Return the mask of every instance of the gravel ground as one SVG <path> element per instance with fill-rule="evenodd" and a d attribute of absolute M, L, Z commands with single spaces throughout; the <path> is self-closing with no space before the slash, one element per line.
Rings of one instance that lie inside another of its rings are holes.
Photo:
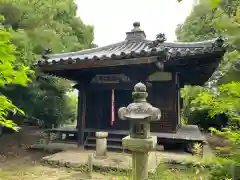
<path fill-rule="evenodd" d="M 85 173 L 80 172 L 65 168 L 57 168 L 42 166 L 38 163 L 41 158 L 50 154 L 45 152 L 33 151 L 28 150 L 28 147 L 35 143 L 39 140 L 39 136 L 41 132 L 41 130 L 34 128 L 28 128 L 16 133 L 10 134 L 6 134 L 0 137 L 0 180 L 84 180 L 89 179 L 89 176 Z M 196 172 L 190 172 L 187 170 L 165 170 L 160 170 L 160 177 L 167 180 L 192 180 Z M 123 177 L 119 177 L 119 174 L 107 174 L 93 173 L 91 180 L 126 180 L 129 178 Z M 207 180 L 207 177 L 202 179 Z M 206 174 L 204 171 L 204 177 Z M 159 180 L 159 177 L 156 178 Z"/>

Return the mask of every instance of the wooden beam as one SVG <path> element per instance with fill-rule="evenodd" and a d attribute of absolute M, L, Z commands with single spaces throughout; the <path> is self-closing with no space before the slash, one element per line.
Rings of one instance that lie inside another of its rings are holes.
<path fill-rule="evenodd" d="M 86 117 L 86 93 L 85 89 L 81 89 L 78 94 L 78 102 L 77 117 L 77 121 L 78 137 L 78 146 L 80 146 L 80 147 L 84 145 L 84 133 Z"/>
<path fill-rule="evenodd" d="M 81 144 L 84 145 L 84 132 L 85 128 L 86 116 L 86 91 L 84 90 L 82 90 L 82 116 L 81 120 L 82 118 L 81 125 Z"/>
<path fill-rule="evenodd" d="M 122 90 L 132 90 L 135 84 L 132 82 L 128 82 L 130 83 L 124 83 L 114 84 L 116 83 L 112 84 L 114 83 L 106 84 L 88 84 L 86 88 L 87 88 L 88 91 L 92 91 L 107 90 L 111 89 Z"/>
<path fill-rule="evenodd" d="M 60 70 L 75 69 L 81 69 L 98 68 L 107 67 L 122 66 L 126 65 L 143 64 L 147 64 L 152 63 L 157 61 L 157 57 L 155 56 L 151 57 L 147 57 L 135 58 L 128 59 L 114 60 L 93 60 L 95 61 L 87 60 L 82 60 L 72 64 L 62 64 L 59 62 L 58 62 L 55 64 L 40 65 L 39 68 L 43 72 Z"/>
<path fill-rule="evenodd" d="M 179 73 L 176 73 L 176 99 L 175 103 L 176 101 L 177 115 L 177 126 L 181 124 L 181 114 L 180 99 L 181 98 L 180 91 L 180 84 Z"/>
<path fill-rule="evenodd" d="M 133 87 L 140 81 L 128 82 L 114 83 L 104 84 L 90 83 L 85 86 L 85 90 L 88 91 L 94 91 L 109 90 L 113 89 L 118 90 L 133 90 Z M 151 82 L 141 81 L 142 82 L 146 85 L 148 89 L 152 87 L 152 86 Z M 78 89 L 80 87 L 74 87 Z"/>
<path fill-rule="evenodd" d="M 82 112 L 81 111 L 82 107 L 82 103 L 81 99 L 82 100 L 80 91 L 78 91 L 78 99 L 77 114 L 77 123 L 78 137 L 77 142 L 78 146 L 81 146 L 81 116 Z"/>

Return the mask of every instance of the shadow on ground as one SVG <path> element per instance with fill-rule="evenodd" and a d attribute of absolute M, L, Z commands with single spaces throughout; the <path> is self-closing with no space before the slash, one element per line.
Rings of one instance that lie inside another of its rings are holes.
<path fill-rule="evenodd" d="M 51 155 L 49 154 L 51 153 L 28 150 L 28 148 L 39 140 L 42 130 L 34 127 L 26 127 L 19 131 L 21 132 L 16 132 L 9 134 L 5 134 L 1 137 L 0 138 L 0 169 L 3 170 L 10 170 L 14 168 L 20 167 L 23 165 L 28 165 L 35 164 L 43 157 L 47 155 Z"/>

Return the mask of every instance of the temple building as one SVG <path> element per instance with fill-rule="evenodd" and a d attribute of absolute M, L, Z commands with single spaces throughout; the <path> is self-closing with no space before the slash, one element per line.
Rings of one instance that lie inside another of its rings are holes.
<path fill-rule="evenodd" d="M 120 42 L 101 47 L 75 52 L 56 54 L 44 54 L 43 58 L 37 64 L 38 69 L 44 73 L 71 80 L 76 82 L 75 88 L 79 89 L 78 116 L 78 121 L 76 133 L 78 145 L 86 147 L 95 147 L 94 134 L 97 131 L 107 131 L 109 134 L 108 143 L 109 149 L 121 149 L 121 138 L 129 133 L 129 122 L 119 120 L 117 112 L 120 107 L 125 106 L 132 102 L 132 91 L 135 84 L 141 82 L 147 86 L 148 96 L 148 102 L 161 110 L 162 114 L 161 120 L 156 122 L 151 122 L 151 132 L 157 136 L 159 143 L 164 144 L 168 142 L 181 143 L 187 141 L 203 141 L 204 139 L 197 126 L 182 126 L 180 119 L 181 100 L 180 95 L 180 89 L 186 85 L 203 85 L 211 76 L 220 63 L 225 51 L 223 39 L 220 37 L 212 40 L 200 42 L 183 43 L 177 42 L 167 42 L 165 35 L 161 33 L 156 36 L 156 40 L 152 41 L 146 39 L 146 34 L 140 27 L 140 22 L 135 22 L 131 31 L 127 32 L 125 40 Z"/>

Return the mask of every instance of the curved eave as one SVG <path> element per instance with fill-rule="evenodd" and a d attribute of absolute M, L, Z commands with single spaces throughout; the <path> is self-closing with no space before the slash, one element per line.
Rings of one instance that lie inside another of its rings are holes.
<path fill-rule="evenodd" d="M 107 46 L 93 49 L 76 52 L 50 55 L 47 55 L 46 59 L 38 62 L 37 67 L 42 72 L 55 75 L 66 78 L 71 79 L 78 74 L 84 73 L 98 69 L 102 69 L 112 67 L 119 68 L 122 66 L 145 64 L 153 64 L 159 61 L 164 65 L 166 71 L 179 72 L 182 79 L 186 84 L 199 85 L 203 84 L 209 79 L 221 60 L 224 54 L 226 49 L 223 45 L 223 40 L 218 38 L 216 39 L 202 42 L 188 43 L 161 43 L 155 47 L 149 48 L 150 41 L 146 40 L 136 41 L 125 41 Z"/>
<path fill-rule="evenodd" d="M 197 55 L 187 58 L 182 58 L 176 59 L 172 61 L 168 61 L 165 66 L 171 71 L 175 72 L 179 72 L 181 80 L 184 84 L 193 85 L 202 85 L 206 82 L 207 82 L 219 65 L 222 59 L 225 52 L 225 50 L 221 50 L 210 53 L 206 53 Z"/>
<path fill-rule="evenodd" d="M 70 70 L 70 69 L 74 70 L 79 69 L 79 70 L 83 69 L 100 68 L 116 66 L 123 66 L 135 64 L 147 64 L 155 62 L 160 61 L 169 65 L 174 66 L 178 66 L 176 65 L 181 64 L 188 65 L 184 62 L 191 63 L 189 60 L 194 59 L 200 59 L 206 56 L 218 57 L 218 56 L 222 57 L 225 51 L 225 48 L 219 48 L 207 49 L 209 48 L 201 49 L 195 48 L 195 51 L 173 51 L 169 52 L 164 49 L 152 49 L 150 52 L 142 51 L 138 53 L 132 52 L 127 55 L 123 54 L 118 55 L 114 55 L 110 58 L 100 59 L 96 58 L 90 59 L 78 59 L 80 58 L 75 59 L 69 58 L 66 60 L 54 61 L 54 60 L 50 63 L 49 61 L 42 64 L 38 64 L 37 67 L 42 71 Z M 210 59 L 209 61 L 214 61 L 214 59 Z"/>
<path fill-rule="evenodd" d="M 121 60 L 117 60 L 113 61 L 111 60 L 99 61 L 92 64 L 88 61 L 77 64 L 69 64 L 55 65 L 54 67 L 46 66 L 42 66 L 41 70 L 45 73 L 54 75 L 72 80 L 76 80 L 80 77 L 85 77 L 94 72 L 98 72 L 94 70 L 98 70 L 102 69 L 104 73 L 108 68 L 112 67 L 121 69 L 121 66 L 124 66 L 123 61 L 126 63 L 125 67 L 132 68 L 135 62 L 135 65 L 141 65 L 142 67 L 146 66 L 142 63 L 152 64 L 152 66 L 155 66 L 155 63 L 159 61 L 163 62 L 165 71 L 174 72 L 179 72 L 181 79 L 185 84 L 194 85 L 201 85 L 205 83 L 211 76 L 220 63 L 225 51 L 221 50 L 222 51 L 215 51 L 211 53 L 205 53 L 192 55 L 178 56 L 172 57 L 167 60 L 161 56 L 157 56 L 145 57 Z M 116 66 L 116 64 L 109 64 L 112 63 L 123 63 Z"/>
<path fill-rule="evenodd" d="M 153 56 L 164 53 L 171 57 L 180 56 L 189 56 L 204 52 L 208 53 L 214 51 L 215 47 L 218 46 L 216 43 L 220 38 L 212 40 L 192 43 L 171 43 L 167 42 L 158 44 L 158 46 L 150 49 L 149 44 L 152 42 L 148 40 L 133 40 L 123 41 L 119 43 L 114 44 L 98 48 L 96 48 L 75 52 L 47 55 L 44 56 L 44 59 L 38 61 L 37 66 L 41 67 L 42 65 L 46 66 L 50 65 L 63 64 L 70 64 L 79 63 L 82 61 L 87 61 L 110 60 L 114 60 L 127 59 L 141 57 L 148 57 Z"/>

